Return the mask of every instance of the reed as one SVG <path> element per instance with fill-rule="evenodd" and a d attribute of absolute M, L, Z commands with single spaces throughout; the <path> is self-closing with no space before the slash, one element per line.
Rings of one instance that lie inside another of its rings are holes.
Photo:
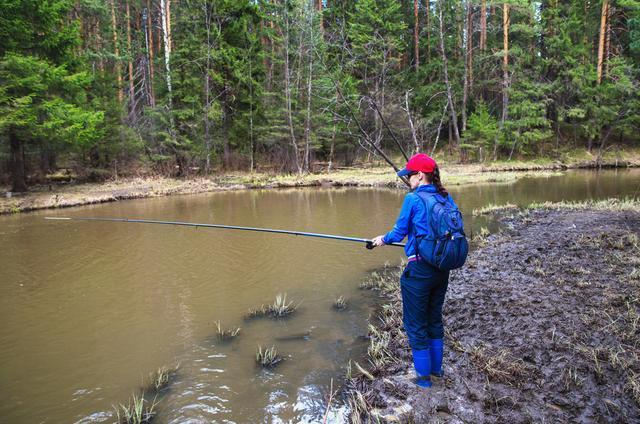
<path fill-rule="evenodd" d="M 275 347 L 267 348 L 263 350 L 261 346 L 258 346 L 258 350 L 256 353 L 256 361 L 260 366 L 264 368 L 268 368 L 273 367 L 280 363 L 283 359 L 281 355 L 280 356 Z"/>
<path fill-rule="evenodd" d="M 333 307 L 337 310 L 342 310 L 346 309 L 347 305 L 347 302 L 343 296 L 339 296 L 334 302 Z"/>
<path fill-rule="evenodd" d="M 143 391 L 143 393 L 155 392 L 157 396 L 157 394 L 166 389 L 169 384 L 176 374 L 179 368 L 179 363 L 177 363 L 173 366 L 163 366 L 159 368 L 154 372 L 150 373 L 149 378 L 149 384 Z"/>
<path fill-rule="evenodd" d="M 287 302 L 287 293 L 282 294 L 278 294 L 274 302 L 266 306 L 262 305 L 258 308 L 249 310 L 245 318 L 246 319 L 250 319 L 269 316 L 275 318 L 280 318 L 288 316 L 297 310 L 301 303 L 296 304 L 292 301 Z"/>
<path fill-rule="evenodd" d="M 145 400 L 144 393 L 143 391 L 140 395 L 133 394 L 128 404 L 121 404 L 117 407 L 115 407 L 117 419 L 117 422 L 121 424 L 145 424 L 150 423 L 156 414 L 155 408 L 157 404 L 155 397 L 151 402 Z"/>
<path fill-rule="evenodd" d="M 228 341 L 233 339 L 239 335 L 241 328 L 239 327 L 228 329 L 224 329 L 221 325 L 220 321 L 216 321 L 217 335 L 218 340 L 223 341 Z"/>
<path fill-rule="evenodd" d="M 298 305 L 294 305 L 293 301 L 287 302 L 287 297 L 286 293 L 284 294 L 278 294 L 273 304 L 269 305 L 268 312 L 271 316 L 276 317 L 283 317 L 291 314 L 297 309 Z"/>

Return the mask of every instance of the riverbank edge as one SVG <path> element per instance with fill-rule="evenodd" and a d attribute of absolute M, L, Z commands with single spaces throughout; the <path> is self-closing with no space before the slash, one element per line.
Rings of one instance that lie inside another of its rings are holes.
<path fill-rule="evenodd" d="M 387 166 L 380 163 L 362 168 L 347 168 L 322 174 L 292 175 L 276 175 L 256 173 L 241 173 L 203 178 L 180 179 L 176 178 L 152 177 L 133 178 L 99 183 L 55 183 L 33 186 L 28 193 L 8 193 L 8 187 L 0 187 L 0 215 L 14 214 L 46 209 L 56 209 L 126 200 L 180 195 L 242 190 L 323 187 L 400 188 L 404 185 Z M 479 164 L 449 164 L 445 162 L 442 166 L 442 174 L 444 185 L 451 186 L 485 183 L 512 183 L 523 177 L 554 175 L 558 172 L 574 169 L 625 168 L 640 167 L 640 155 L 632 154 L 629 160 L 609 159 L 605 162 L 587 161 L 575 161 L 571 163 L 553 162 L 498 162 L 487 165 Z"/>
<path fill-rule="evenodd" d="M 432 392 L 423 391 L 420 395 L 423 403 L 429 404 L 434 415 L 425 417 L 424 411 L 416 412 L 415 399 L 409 400 L 408 391 L 415 390 L 407 377 L 414 375 L 411 352 L 402 327 L 402 305 L 399 281 L 405 265 L 404 261 L 398 266 L 387 266 L 375 272 L 359 287 L 376 291 L 382 302 L 377 315 L 369 318 L 369 335 L 370 342 L 365 358 L 368 363 L 363 365 L 349 361 L 343 395 L 350 408 L 349 422 L 354 423 L 378 422 L 383 423 L 400 422 L 468 422 L 469 417 L 458 417 L 441 398 L 430 399 Z M 581 214 L 606 212 L 616 215 L 631 213 L 640 216 L 640 198 L 630 198 L 620 199 L 612 198 L 607 200 L 576 202 L 553 202 L 533 203 L 523 208 L 510 204 L 474 210 L 473 215 L 492 215 L 510 228 L 506 231 L 491 235 L 483 230 L 471 240 L 476 252 L 504 241 L 512 233 L 530 226 L 535 220 L 536 213 L 574 213 Z M 445 328 L 446 348 L 466 355 L 469 350 Z M 631 384 L 625 386 L 624 390 L 631 393 L 636 403 L 640 406 L 640 392 Z M 435 378 L 435 385 L 448 386 L 446 379 Z M 483 415 L 470 414 L 473 423 Z M 510 268 L 515 264 L 500 262 L 503 267 Z M 400 387 L 397 380 L 401 380 L 407 385 Z M 639 375 L 631 372 L 636 383 Z M 636 234 L 636 251 L 640 251 Z M 538 265 L 534 273 L 543 272 Z M 635 274 L 640 274 L 640 268 L 634 268 Z M 383 408 L 376 403 L 387 404 Z M 604 399 L 615 407 L 614 402 Z M 475 351 L 471 355 L 484 353 Z M 598 355 L 594 363 L 598 366 Z M 586 235 L 587 240 L 594 235 Z M 525 368 L 530 364 L 523 362 Z"/>

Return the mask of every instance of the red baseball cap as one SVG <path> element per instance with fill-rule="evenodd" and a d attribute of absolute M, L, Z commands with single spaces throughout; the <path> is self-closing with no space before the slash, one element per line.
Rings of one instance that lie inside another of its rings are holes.
<path fill-rule="evenodd" d="M 420 171 L 427 173 L 432 173 L 435 169 L 437 165 L 433 159 L 427 155 L 422 153 L 418 153 L 411 157 L 407 163 L 404 169 L 401 170 L 396 174 L 401 177 Z"/>

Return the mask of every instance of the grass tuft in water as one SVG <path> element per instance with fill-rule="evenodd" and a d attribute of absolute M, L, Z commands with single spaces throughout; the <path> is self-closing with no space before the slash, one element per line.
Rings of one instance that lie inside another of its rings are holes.
<path fill-rule="evenodd" d="M 116 411 L 117 422 L 121 424 L 143 424 L 150 423 L 156 414 L 155 409 L 157 403 L 155 398 L 150 402 L 146 400 L 145 401 L 144 392 L 139 395 L 133 394 L 132 397 L 127 405 L 121 403 L 118 407 L 114 407 Z"/>
<path fill-rule="evenodd" d="M 340 296 L 334 301 L 333 307 L 337 310 L 343 310 L 347 308 L 348 304 L 344 296 Z"/>
<path fill-rule="evenodd" d="M 264 368 L 272 367 L 280 363 L 283 359 L 278 353 L 275 347 L 267 348 L 264 351 L 261 346 L 258 346 L 258 350 L 256 353 L 256 362 Z"/>
<path fill-rule="evenodd" d="M 281 317 L 286 316 L 292 313 L 297 309 L 297 305 L 294 305 L 292 301 L 287 303 L 286 297 L 286 293 L 282 295 L 277 295 L 275 300 L 273 304 L 269 305 L 268 309 L 271 316 L 277 317 Z"/>
<path fill-rule="evenodd" d="M 217 335 L 218 340 L 223 341 L 228 341 L 233 339 L 239 335 L 241 328 L 239 327 L 228 329 L 222 328 L 220 321 L 216 321 Z"/>
<path fill-rule="evenodd" d="M 245 318 L 248 319 L 257 318 L 267 316 L 267 310 L 264 305 L 262 305 L 258 308 L 250 308 Z"/>
<path fill-rule="evenodd" d="M 248 319 L 263 317 L 270 316 L 268 317 L 279 318 L 285 317 L 296 311 L 300 304 L 294 305 L 293 301 L 287 302 L 287 295 L 286 294 L 278 294 L 274 302 L 266 306 L 262 305 L 258 308 L 254 309 L 250 309 L 245 318 Z"/>
<path fill-rule="evenodd" d="M 167 388 L 167 387 L 177 372 L 179 368 L 179 364 L 176 364 L 172 367 L 163 366 L 159 368 L 154 372 L 150 374 L 149 379 L 150 383 L 148 389 L 143 391 L 146 392 L 155 391 L 156 394 Z"/>

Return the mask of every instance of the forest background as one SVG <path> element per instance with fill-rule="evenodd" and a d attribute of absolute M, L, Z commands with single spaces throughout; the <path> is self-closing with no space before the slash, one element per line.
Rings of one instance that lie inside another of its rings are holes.
<path fill-rule="evenodd" d="M 236 170 L 305 174 L 375 160 L 375 146 L 393 154 L 420 151 L 461 162 L 553 158 L 579 151 L 601 158 L 606 153 L 640 147 L 640 70 L 640 0 L 516 0 L 500 1 L 481 0 L 0 0 L 0 178 L 16 192 L 25 191 L 31 183 L 51 181 L 53 176 L 98 181 L 124 175 L 155 174 L 180 177 L 229 172 Z"/>

